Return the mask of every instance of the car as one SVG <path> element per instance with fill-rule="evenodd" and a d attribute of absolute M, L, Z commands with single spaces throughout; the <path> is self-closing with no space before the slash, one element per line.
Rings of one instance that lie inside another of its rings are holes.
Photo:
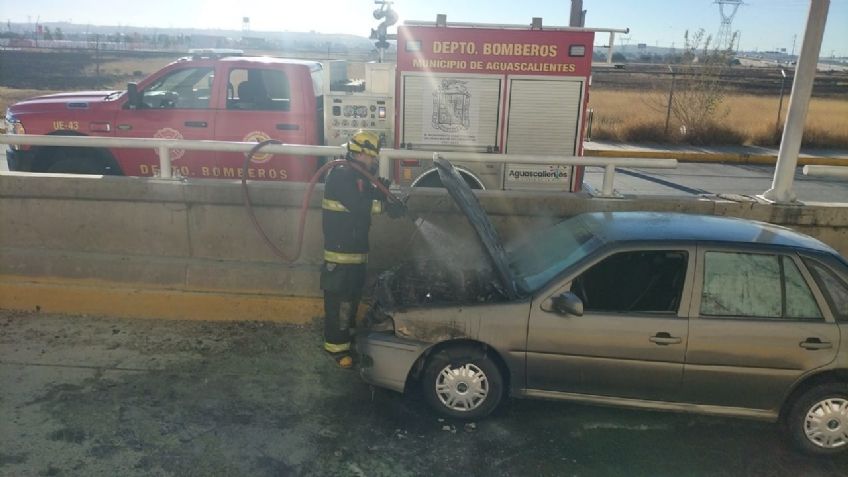
<path fill-rule="evenodd" d="M 468 218 L 483 250 L 485 269 L 454 273 L 433 266 L 401 265 L 378 276 L 367 328 L 357 336 L 360 375 L 367 383 L 399 392 L 419 392 L 436 411 L 451 418 L 479 419 L 491 414 L 505 397 L 540 398 L 647 409 L 701 413 L 781 422 L 789 438 L 803 451 L 830 455 L 848 450 L 848 279 L 848 262 L 832 248 L 815 239 L 781 226 L 727 217 L 651 212 L 588 212 L 562 221 L 506 248 L 474 195 L 447 160 L 436 161 L 445 187 Z"/>

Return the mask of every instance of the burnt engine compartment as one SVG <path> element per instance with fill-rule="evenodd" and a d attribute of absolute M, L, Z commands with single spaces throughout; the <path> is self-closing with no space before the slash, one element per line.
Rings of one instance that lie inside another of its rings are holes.
<path fill-rule="evenodd" d="M 507 300 L 507 296 L 500 288 L 491 269 L 486 267 L 471 268 L 467 267 L 452 267 L 443 260 L 425 260 L 423 261 L 405 262 L 380 274 L 375 285 L 374 295 L 381 308 L 388 309 L 444 304 L 454 304 L 493 303 Z"/>

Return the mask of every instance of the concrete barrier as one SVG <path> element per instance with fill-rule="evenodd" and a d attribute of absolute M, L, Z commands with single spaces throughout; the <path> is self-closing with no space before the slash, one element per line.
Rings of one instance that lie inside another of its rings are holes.
<path fill-rule="evenodd" d="M 0 307 L 70 313 L 106 314 L 121 316 L 214 319 L 265 319 L 304 322 L 321 313 L 318 267 L 322 256 L 322 235 L 320 227 L 320 202 L 323 192 L 320 185 L 310 203 L 302 257 L 293 264 L 283 263 L 267 249 L 244 211 L 240 182 L 215 180 L 167 181 L 143 178 L 0 173 Z M 557 194 L 483 190 L 478 197 L 507 241 L 564 217 L 588 211 L 648 210 L 735 216 L 788 226 L 814 236 L 848 256 L 848 209 L 839 204 L 771 205 L 749 199 L 675 198 L 600 199 L 581 194 Z M 371 237 L 372 251 L 370 269 L 373 274 L 411 256 L 425 257 L 443 251 L 473 256 L 478 248 L 469 226 L 444 190 L 415 190 L 409 202 L 411 208 L 446 233 L 431 246 L 410 221 L 395 221 L 383 216 L 375 218 Z M 259 221 L 282 247 L 292 251 L 304 184 L 256 183 L 249 186 Z M 446 236 L 469 248 L 462 250 L 447 243 Z"/>

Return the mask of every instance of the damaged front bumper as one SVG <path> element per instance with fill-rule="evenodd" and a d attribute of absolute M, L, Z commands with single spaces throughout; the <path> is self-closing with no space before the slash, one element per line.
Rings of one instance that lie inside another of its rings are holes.
<path fill-rule="evenodd" d="M 399 392 L 404 392 L 407 378 L 415 362 L 431 344 L 404 339 L 387 332 L 372 331 L 363 333 L 357 336 L 356 348 L 360 358 L 359 372 L 363 380 L 369 384 L 393 390 Z"/>

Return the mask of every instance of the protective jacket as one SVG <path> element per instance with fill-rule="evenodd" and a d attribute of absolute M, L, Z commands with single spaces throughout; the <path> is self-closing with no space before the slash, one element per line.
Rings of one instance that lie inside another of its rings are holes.
<path fill-rule="evenodd" d="M 333 169 L 326 180 L 324 198 L 322 204 L 322 216 L 325 257 L 326 262 L 342 264 L 355 264 L 366 263 L 369 246 L 368 239 L 372 213 L 378 213 L 382 211 L 381 193 L 361 174 L 349 166 L 342 165 Z"/>

